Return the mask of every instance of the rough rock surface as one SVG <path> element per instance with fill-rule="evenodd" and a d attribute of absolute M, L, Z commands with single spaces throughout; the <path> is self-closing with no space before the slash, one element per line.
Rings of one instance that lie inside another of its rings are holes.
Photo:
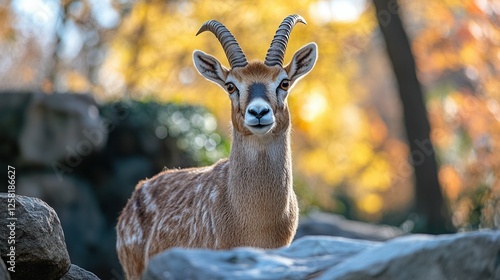
<path fill-rule="evenodd" d="M 147 271 L 144 275 L 143 280 L 162 279 L 304 279 L 311 275 L 324 270 L 342 261 L 345 257 L 354 255 L 376 244 L 368 241 L 355 241 L 330 237 L 305 237 L 295 242 L 290 247 L 267 251 L 262 249 L 252 248 L 238 248 L 227 251 L 217 251 L 193 249 L 182 249 L 178 248 L 167 251 L 155 257 L 151 260 Z M 169 274 L 172 278 L 164 277 Z"/>
<path fill-rule="evenodd" d="M 341 216 L 337 215 L 320 212 L 314 212 L 305 217 L 301 217 L 299 226 L 295 238 L 296 239 L 309 235 L 323 235 L 334 236 L 375 241 L 385 241 L 405 234 L 404 231 L 399 228 L 391 226 L 370 224 L 361 222 L 348 220 Z"/>
<path fill-rule="evenodd" d="M 11 245 L 15 246 L 15 273 L 11 273 L 11 279 L 58 279 L 68 271 L 70 264 L 69 256 L 66 248 L 63 231 L 58 217 L 56 213 L 51 207 L 41 200 L 37 198 L 22 196 L 16 196 L 14 215 L 8 217 L 9 211 L 0 211 L 0 252 L 8 252 Z M 15 245 L 9 244 L 7 240 L 10 235 L 10 230 L 6 225 L 14 221 L 6 219 L 10 217 L 15 217 Z M 8 195 L 4 193 L 0 193 L 0 205 L 8 206 Z M 2 253 L 2 260 L 8 265 L 9 257 Z"/>
<path fill-rule="evenodd" d="M 69 270 L 60 280 L 80 280 L 84 279 L 87 280 L 100 280 L 97 276 L 92 273 L 77 266 L 72 264 Z"/>
<path fill-rule="evenodd" d="M 319 279 L 419 279 L 423 280 L 432 279 L 500 279 L 500 232 L 477 232 L 433 237 L 425 235 L 415 235 L 399 238 L 366 250 L 323 273 Z"/>
<path fill-rule="evenodd" d="M 273 250 L 264 250 L 252 248 L 238 248 L 227 251 L 219 251 L 184 249 L 172 249 L 155 256 L 150 262 L 143 278 L 147 280 L 172 279 L 418 279 L 500 279 L 500 232 L 488 231 L 439 236 L 417 235 L 400 237 L 384 243 L 348 239 L 336 237 L 304 237 L 294 242 L 290 247 Z"/>

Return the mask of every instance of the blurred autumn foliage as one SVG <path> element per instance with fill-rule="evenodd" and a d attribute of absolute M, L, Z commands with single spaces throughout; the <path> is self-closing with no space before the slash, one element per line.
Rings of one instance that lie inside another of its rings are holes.
<path fill-rule="evenodd" d="M 289 100 L 293 119 L 293 148 L 296 188 L 303 211 L 318 208 L 343 214 L 355 219 L 400 224 L 411 216 L 414 195 L 412 167 L 403 129 L 400 102 L 377 22 L 375 10 L 371 2 L 334 0 L 274 1 L 206 1 L 156 0 L 133 1 L 121 0 L 96 1 L 84 0 L 43 1 L 11 0 L 0 5 L 0 89 L 40 89 L 47 91 L 92 92 L 97 99 L 103 101 L 127 98 L 195 104 L 205 106 L 217 116 L 219 130 L 229 136 L 229 100 L 218 87 L 203 80 L 192 65 L 192 53 L 196 48 L 210 53 L 227 65 L 221 46 L 213 36 L 206 34 L 194 35 L 204 21 L 214 18 L 225 24 L 235 36 L 249 59 L 263 59 L 277 26 L 286 15 L 296 13 L 304 17 L 309 24 L 296 26 L 291 36 L 285 61 L 301 46 L 314 40 L 319 46 L 319 59 L 314 70 L 294 88 Z M 500 148 L 500 1 L 464 0 L 415 1 L 403 0 L 399 11 L 411 40 L 419 77 L 424 89 L 431 127 L 431 139 L 435 146 L 439 165 L 439 179 L 451 212 L 454 227 L 466 229 L 500 226 L 500 160 L 497 156 Z"/>

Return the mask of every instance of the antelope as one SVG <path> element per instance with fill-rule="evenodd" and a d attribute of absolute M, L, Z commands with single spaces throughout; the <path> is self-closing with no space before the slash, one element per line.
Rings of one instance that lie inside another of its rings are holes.
<path fill-rule="evenodd" d="M 298 206 L 292 183 L 292 163 L 290 143 L 291 122 L 287 101 L 288 93 L 298 80 L 311 71 L 317 60 L 317 44 L 309 43 L 297 51 L 288 65 L 282 66 L 290 32 L 297 23 L 307 23 L 300 15 L 290 15 L 282 21 L 269 48 L 264 62 L 258 61 L 249 62 L 233 35 L 224 25 L 214 20 L 205 22 L 196 35 L 208 30 L 216 36 L 223 48 L 231 69 L 224 68 L 215 57 L 198 50 L 193 53 L 194 65 L 200 74 L 226 91 L 231 103 L 232 143 L 229 159 L 225 159 L 207 167 L 164 171 L 149 179 L 140 181 L 120 216 L 117 225 L 117 251 L 127 279 L 139 279 L 151 257 L 171 247 L 226 249 L 243 246 L 266 248 L 276 248 L 290 244 L 295 234 L 298 221 Z"/>

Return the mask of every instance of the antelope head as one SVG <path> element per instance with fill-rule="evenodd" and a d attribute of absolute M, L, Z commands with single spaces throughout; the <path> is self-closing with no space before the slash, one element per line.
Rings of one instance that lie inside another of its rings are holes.
<path fill-rule="evenodd" d="M 223 66 L 215 57 L 198 50 L 193 53 L 194 63 L 199 73 L 207 79 L 219 85 L 227 92 L 232 104 L 232 121 L 234 130 L 244 135 L 255 135 L 260 136 L 269 133 L 278 133 L 286 131 L 290 125 L 290 119 L 287 102 L 287 95 L 296 82 L 312 69 L 317 59 L 317 44 L 309 43 L 297 51 L 288 65 L 283 66 L 283 61 L 289 37 L 292 29 L 296 23 L 307 23 L 300 15 L 290 15 L 284 19 L 276 32 L 269 48 L 264 62 L 258 61 L 248 62 L 245 55 L 234 37 L 224 25 L 216 21 L 211 20 L 204 23 L 196 35 L 206 31 L 212 32 L 220 42 L 223 48 L 230 65 L 230 70 Z"/>

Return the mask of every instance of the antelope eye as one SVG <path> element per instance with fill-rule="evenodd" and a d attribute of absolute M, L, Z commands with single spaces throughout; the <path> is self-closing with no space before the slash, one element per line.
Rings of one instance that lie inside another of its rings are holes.
<path fill-rule="evenodd" d="M 290 80 L 286 79 L 285 79 L 282 81 L 281 82 L 279 87 L 283 90 L 286 91 L 289 89 L 290 85 Z"/>
<path fill-rule="evenodd" d="M 230 83 L 226 83 L 225 86 L 226 89 L 229 94 L 231 94 L 235 92 L 236 91 L 236 87 L 233 83 L 229 82 Z"/>

